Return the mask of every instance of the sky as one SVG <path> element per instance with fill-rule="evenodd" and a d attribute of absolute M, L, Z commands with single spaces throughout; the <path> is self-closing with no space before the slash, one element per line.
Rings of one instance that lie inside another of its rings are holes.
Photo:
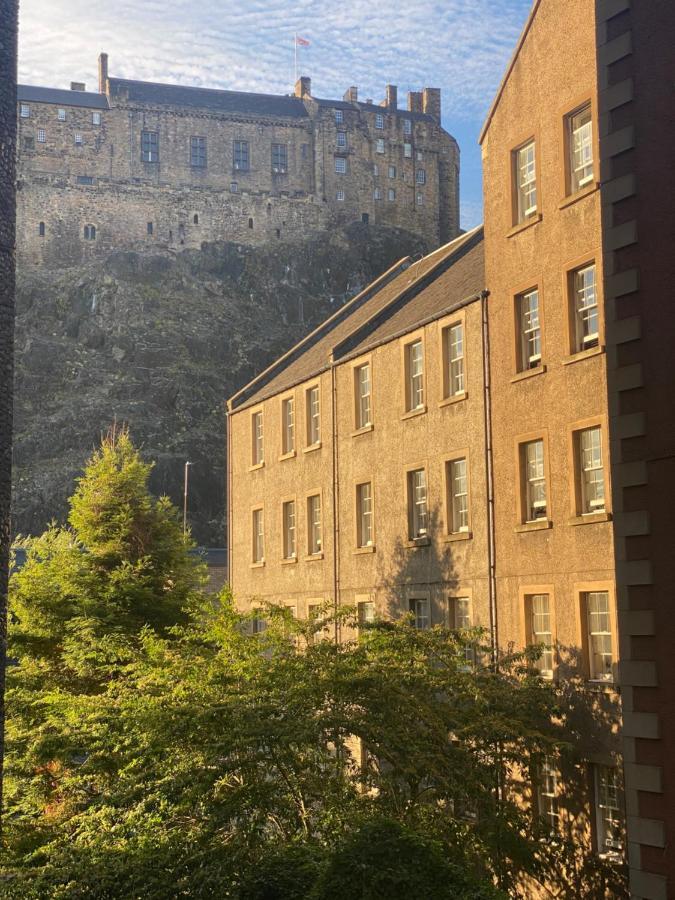
<path fill-rule="evenodd" d="M 91 0 L 22 0 L 20 7 L 19 82 L 52 87 L 69 87 L 71 81 L 84 81 L 89 89 L 97 90 L 97 53 L 108 52 L 110 76 L 236 90 L 290 94 L 294 80 L 294 34 L 307 39 L 311 46 L 298 49 L 298 74 L 310 75 L 314 97 L 341 98 L 349 85 L 358 85 L 360 99 L 383 100 L 385 83 L 398 84 L 400 106 L 404 106 L 406 92 L 428 86 L 442 88 L 442 126 L 456 138 L 461 150 L 460 219 L 462 228 L 471 228 L 482 220 L 480 153 L 476 139 L 531 6 L 531 0 L 296 0 L 118 0 L 93 4 Z"/>

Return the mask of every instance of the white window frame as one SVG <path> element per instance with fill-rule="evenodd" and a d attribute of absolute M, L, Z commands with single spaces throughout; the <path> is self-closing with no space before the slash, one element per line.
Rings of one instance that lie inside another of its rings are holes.
<path fill-rule="evenodd" d="M 376 153 L 381 154 L 385 154 L 385 142 L 383 138 L 378 138 L 376 141 Z"/>
<path fill-rule="evenodd" d="M 363 627 L 364 625 L 371 624 L 375 621 L 376 613 L 374 600 L 363 600 L 361 601 L 357 601 L 357 618 L 359 627 Z"/>
<path fill-rule="evenodd" d="M 537 438 L 522 445 L 523 463 L 523 473 L 525 488 L 525 522 L 544 520 L 548 517 L 548 503 L 544 438 Z"/>
<path fill-rule="evenodd" d="M 373 501 L 372 482 L 364 482 L 356 485 L 357 527 L 357 547 L 370 547 L 374 545 L 373 516 Z"/>
<path fill-rule="evenodd" d="M 396 198 L 396 194 L 395 189 L 389 187 L 388 192 L 388 202 L 394 202 Z"/>
<path fill-rule="evenodd" d="M 447 362 L 447 396 L 452 397 L 465 394 L 464 343 L 464 323 L 460 321 L 451 324 L 444 329 L 445 339 L 445 347 Z"/>
<path fill-rule="evenodd" d="M 534 288 L 517 295 L 517 310 L 519 331 L 520 353 L 520 370 L 524 371 L 539 367 L 542 359 L 542 337 L 539 295 L 538 288 Z"/>
<path fill-rule="evenodd" d="M 416 184 L 421 185 L 426 185 L 426 173 L 424 169 L 416 169 Z"/>
<path fill-rule="evenodd" d="M 356 425 L 357 429 L 369 427 L 372 423 L 372 405 L 371 401 L 372 397 L 371 372 L 370 363 L 365 363 L 355 368 L 356 398 L 357 402 L 356 407 Z"/>
<path fill-rule="evenodd" d="M 407 475 L 408 481 L 409 536 L 413 540 L 426 537 L 428 533 L 428 497 L 426 471 L 423 467 L 409 471 Z"/>
<path fill-rule="evenodd" d="M 373 200 L 378 201 L 382 200 L 382 192 L 380 188 L 376 187 L 373 192 Z"/>
<path fill-rule="evenodd" d="M 74 141 L 75 145 L 80 146 L 84 144 L 84 141 L 83 136 L 81 132 L 75 132 L 74 139 Z"/>
<path fill-rule="evenodd" d="M 589 102 L 567 116 L 569 156 L 570 184 L 571 193 L 575 193 L 590 184 L 594 182 L 594 165 L 593 128 L 591 106 Z"/>
<path fill-rule="evenodd" d="M 602 431 L 600 425 L 594 425 L 576 432 L 578 475 L 579 489 L 582 515 L 591 515 L 606 511 L 606 494 L 604 472 Z"/>
<path fill-rule="evenodd" d="M 420 192 L 416 192 L 416 204 L 419 205 L 423 205 L 424 201 L 424 194 Z"/>
<path fill-rule="evenodd" d="M 618 769 L 614 766 L 594 765 L 594 792 L 598 853 L 602 855 L 621 856 L 624 849 L 623 831 L 624 825 L 624 819 L 621 788 Z"/>
<path fill-rule="evenodd" d="M 406 346 L 406 377 L 407 383 L 406 388 L 407 410 L 412 411 L 424 408 L 424 350 L 422 338 L 418 338 Z"/>
<path fill-rule="evenodd" d="M 560 825 L 560 814 L 558 802 L 558 792 L 559 772 L 549 759 L 545 759 L 538 768 L 536 781 L 537 803 L 537 810 L 540 820 L 545 823 L 551 834 L 558 833 Z"/>
<path fill-rule="evenodd" d="M 66 119 L 66 110 L 60 107 L 57 111 L 57 120 L 62 122 L 67 120 Z"/>
<path fill-rule="evenodd" d="M 552 623 L 552 614 L 549 594 L 545 593 L 526 594 L 526 613 L 528 618 L 529 628 L 528 642 L 534 645 L 544 644 L 545 648 L 539 658 L 532 665 L 544 679 L 552 679 L 554 671 L 554 659 Z"/>
<path fill-rule="evenodd" d="M 102 113 L 94 111 L 92 114 L 92 124 L 99 127 L 102 123 Z"/>
<path fill-rule="evenodd" d="M 282 412 L 282 455 L 288 455 L 295 451 L 295 397 L 287 397 L 282 400 L 281 414 Z"/>
<path fill-rule="evenodd" d="M 30 118 L 30 104 L 20 103 L 20 118 Z"/>
<path fill-rule="evenodd" d="M 46 143 L 46 130 L 42 128 L 38 128 L 37 131 L 37 142 L 42 143 Z"/>
<path fill-rule="evenodd" d="M 403 118 L 403 133 L 406 135 L 412 135 L 412 121 L 408 118 Z"/>
<path fill-rule="evenodd" d="M 321 494 L 312 494 L 307 499 L 307 516 L 308 538 L 308 551 L 309 555 L 317 555 L 322 552 L 323 548 L 322 539 L 322 511 Z"/>
<path fill-rule="evenodd" d="M 396 178 L 396 167 L 393 165 L 389 165 L 388 168 L 388 176 L 391 180 Z"/>
<path fill-rule="evenodd" d="M 530 140 L 518 148 L 514 152 L 515 179 L 517 204 L 516 210 L 517 214 L 517 222 L 522 222 L 537 212 L 536 144 L 534 140 Z"/>
<path fill-rule="evenodd" d="M 448 623 L 450 628 L 457 631 L 467 631 L 473 627 L 473 620 L 472 601 L 470 597 L 466 596 L 449 597 L 449 610 Z M 467 669 L 474 665 L 476 660 L 476 648 L 473 646 L 466 646 L 464 650 L 464 655 L 466 660 L 469 665 L 461 667 Z"/>
<path fill-rule="evenodd" d="M 586 622 L 588 654 L 589 680 L 594 682 L 613 683 L 614 679 L 613 669 L 614 663 L 614 657 L 610 593 L 606 590 L 594 590 L 584 592 L 583 597 L 584 610 Z"/>
<path fill-rule="evenodd" d="M 336 124 L 342 124 L 344 121 L 344 115 L 342 109 L 334 109 L 334 115 Z"/>
<path fill-rule="evenodd" d="M 282 506 L 283 546 L 283 558 L 288 560 L 297 558 L 296 504 L 294 500 L 288 500 L 283 502 Z"/>
<path fill-rule="evenodd" d="M 347 149 L 347 132 L 340 130 L 337 133 L 337 146 L 342 149 Z"/>
<path fill-rule="evenodd" d="M 596 267 L 594 261 L 571 272 L 571 285 L 575 334 L 575 352 L 580 352 L 597 346 L 599 342 L 599 318 L 596 277 Z"/>
<path fill-rule="evenodd" d="M 252 439 L 252 466 L 258 466 L 264 464 L 264 419 L 262 410 L 253 412 L 251 417 Z"/>
<path fill-rule="evenodd" d="M 310 447 L 319 445 L 321 441 L 320 399 L 320 388 L 318 384 L 308 388 L 306 394 L 307 437 L 307 446 Z"/>
<path fill-rule="evenodd" d="M 335 156 L 335 173 L 338 174 L 343 175 L 347 173 L 347 161 L 345 157 Z"/>
<path fill-rule="evenodd" d="M 343 189 L 340 189 L 336 190 L 336 201 L 340 202 L 344 202 L 345 200 L 345 192 Z"/>
<path fill-rule="evenodd" d="M 380 113 L 376 113 L 375 120 L 375 128 L 380 130 L 384 128 L 384 114 Z"/>
<path fill-rule="evenodd" d="M 409 142 L 404 142 L 403 149 L 404 158 L 412 159 L 412 144 Z"/>
<path fill-rule="evenodd" d="M 409 598 L 409 609 L 414 617 L 414 627 L 419 630 L 428 630 L 431 626 L 431 614 L 430 601 L 428 597 Z"/>
<path fill-rule="evenodd" d="M 253 563 L 264 563 L 265 559 L 264 536 L 264 511 L 262 507 L 252 510 L 252 559 Z"/>
<path fill-rule="evenodd" d="M 454 534 L 465 533 L 469 531 L 469 490 L 468 467 L 466 457 L 459 457 L 447 462 L 447 480 L 449 492 L 449 513 L 450 519 L 449 526 L 449 533 Z"/>

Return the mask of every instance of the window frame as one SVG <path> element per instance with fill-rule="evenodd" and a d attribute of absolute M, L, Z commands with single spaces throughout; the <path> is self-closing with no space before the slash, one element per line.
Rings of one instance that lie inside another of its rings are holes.
<path fill-rule="evenodd" d="M 83 236 L 85 240 L 90 241 L 96 241 L 96 236 L 97 230 L 95 225 L 91 223 L 86 223 L 83 228 Z"/>
<path fill-rule="evenodd" d="M 445 405 L 465 399 L 468 395 L 467 386 L 467 351 L 466 338 L 467 330 L 465 309 L 455 314 L 447 317 L 439 322 L 440 356 L 442 363 L 441 393 L 440 404 Z M 462 374 L 463 389 L 461 391 L 451 392 L 451 386 L 452 376 L 451 371 L 450 342 L 451 330 L 459 326 L 462 330 Z"/>
<path fill-rule="evenodd" d="M 552 506 L 549 445 L 547 429 L 520 435 L 515 438 L 516 469 L 518 473 L 517 490 L 517 519 L 516 530 L 525 531 L 540 528 L 547 528 L 552 526 Z M 533 519 L 529 519 L 526 458 L 526 447 L 530 444 L 541 440 L 543 447 L 543 474 L 546 496 L 546 515 L 537 517 Z"/>
<path fill-rule="evenodd" d="M 46 143 L 47 138 L 46 135 L 46 128 L 38 128 L 36 134 L 36 139 L 37 143 Z"/>
<path fill-rule="evenodd" d="M 580 618 L 581 634 L 580 645 L 582 649 L 583 667 L 586 680 L 593 685 L 603 686 L 611 690 L 616 690 L 618 686 L 618 637 L 616 615 L 614 586 L 610 581 L 578 583 L 574 585 L 574 594 Z M 593 663 L 588 603 L 589 594 L 603 593 L 607 595 L 608 608 L 607 615 L 610 628 L 609 632 L 593 632 L 593 634 L 609 634 L 610 639 L 609 643 L 611 656 L 611 672 L 596 672 Z"/>
<path fill-rule="evenodd" d="M 347 131 L 340 129 L 336 132 L 336 146 L 342 150 L 347 150 L 348 144 Z"/>
<path fill-rule="evenodd" d="M 568 435 L 568 460 L 570 507 L 570 524 L 582 524 L 599 520 L 604 521 L 610 518 L 612 513 L 611 500 L 611 481 L 608 422 L 606 416 L 595 416 L 570 423 Z M 584 504 L 580 447 L 580 437 L 581 433 L 598 427 L 601 437 L 601 453 L 604 487 L 604 507 L 594 512 L 584 512 Z"/>
<path fill-rule="evenodd" d="M 321 407 L 322 409 L 320 382 L 316 382 L 305 387 L 305 449 L 313 449 L 321 446 Z M 315 390 L 318 403 L 318 413 L 315 415 L 312 407 Z M 315 430 L 314 426 L 315 422 L 319 422 Z M 315 440 L 311 439 L 316 436 Z"/>
<path fill-rule="evenodd" d="M 147 129 L 142 129 L 140 139 L 140 154 L 141 162 L 148 164 L 155 164 L 160 162 L 160 154 L 159 131 Z"/>
<path fill-rule="evenodd" d="M 364 625 L 372 624 L 375 620 L 377 615 L 376 604 L 373 594 L 368 594 L 364 595 L 358 595 L 354 598 L 357 611 L 357 627 L 360 631 Z M 365 615 L 367 610 L 368 616 Z"/>
<path fill-rule="evenodd" d="M 522 140 L 510 150 L 510 178 L 512 201 L 512 225 L 517 226 L 537 219 L 540 213 L 540 180 L 538 144 L 537 134 L 531 134 Z M 520 165 L 519 161 L 520 153 L 530 146 L 534 147 L 533 177 L 534 186 L 535 202 L 534 206 L 526 206 L 526 199 L 521 190 L 520 177 Z"/>
<path fill-rule="evenodd" d="M 307 556 L 314 558 L 323 556 L 324 549 L 323 534 L 323 498 L 321 490 L 314 490 L 306 494 L 305 503 L 306 511 Z M 319 512 L 318 521 L 318 539 L 315 541 L 315 525 L 313 513 L 313 501 L 318 499 Z"/>
<path fill-rule="evenodd" d="M 470 538 L 472 534 L 471 529 L 472 525 L 471 508 L 471 482 L 469 457 L 468 448 L 455 451 L 451 456 L 444 459 L 443 470 L 445 505 L 446 539 L 453 540 Z M 466 498 L 466 517 L 467 523 L 465 528 L 457 528 L 455 518 L 455 495 L 453 491 L 454 480 L 453 475 L 453 466 L 462 460 L 465 464 Z"/>
<path fill-rule="evenodd" d="M 30 109 L 30 104 L 25 103 L 21 102 L 20 104 L 19 115 L 20 118 L 30 118 L 31 114 Z"/>
<path fill-rule="evenodd" d="M 291 393 L 281 397 L 280 402 L 281 450 L 280 460 L 295 457 L 296 455 L 297 418 L 296 413 L 295 394 Z M 287 409 L 291 409 L 290 423 L 287 418 Z"/>
<path fill-rule="evenodd" d="M 373 427 L 373 401 L 372 358 L 370 357 L 360 359 L 352 364 L 352 370 L 353 392 L 354 404 L 353 402 L 354 415 L 353 419 L 355 432 L 371 431 Z M 367 368 L 368 370 L 368 394 L 362 394 L 361 390 L 362 384 L 360 373 Z M 364 406 L 367 406 L 368 413 L 367 417 L 367 421 L 363 421 L 363 414 Z M 363 401 L 367 396 L 367 403 L 364 405 Z"/>
<path fill-rule="evenodd" d="M 265 535 L 264 504 L 259 504 L 251 508 L 251 566 L 261 566 L 265 564 Z M 258 521 L 262 527 L 259 529 L 255 529 Z M 259 556 L 258 552 L 259 548 L 261 552 Z"/>
<path fill-rule="evenodd" d="M 356 516 L 355 521 L 356 526 L 355 530 L 356 544 L 356 548 L 360 550 L 367 549 L 374 549 L 375 545 L 374 497 L 373 484 L 372 478 L 366 481 L 356 482 L 354 491 Z M 365 511 L 363 507 L 363 489 L 367 486 L 369 490 L 368 496 L 369 506 L 369 510 Z M 369 539 L 365 540 L 364 524 L 367 518 L 369 523 L 368 531 Z"/>
<path fill-rule="evenodd" d="M 334 156 L 334 168 L 335 174 L 340 175 L 347 175 L 347 158 L 343 156 Z"/>
<path fill-rule="evenodd" d="M 408 466 L 405 473 L 407 522 L 407 533 L 408 541 L 413 542 L 427 541 L 429 537 L 430 514 L 429 509 L 429 491 L 428 468 L 426 462 L 421 462 L 412 466 Z"/>
<path fill-rule="evenodd" d="M 619 766 L 602 763 L 593 763 L 592 768 L 593 794 L 593 804 L 596 852 L 603 857 L 622 857 L 626 849 L 626 814 L 624 796 L 624 787 L 622 783 Z M 606 830 L 600 793 L 601 781 L 600 777 L 602 770 L 615 772 L 615 787 L 618 804 L 615 808 L 618 813 L 618 820 L 622 836 L 619 846 L 607 845 L 606 839 L 603 841 L 603 836 Z M 601 846 L 602 840 L 605 846 Z"/>
<path fill-rule="evenodd" d="M 545 371 L 544 358 L 544 331 L 543 300 L 540 282 L 531 283 L 529 287 L 516 291 L 513 295 L 513 310 L 515 337 L 514 341 L 515 361 L 515 375 L 532 374 Z M 528 349 L 530 340 L 527 336 L 529 332 L 535 332 L 534 327 L 528 330 L 524 327 L 525 319 L 525 300 L 535 294 L 537 295 L 537 322 L 539 353 L 530 354 Z M 533 365 L 528 364 L 534 361 Z"/>
<path fill-rule="evenodd" d="M 559 834 L 561 825 L 560 793 L 560 770 L 547 756 L 536 768 L 534 782 L 538 820 L 547 826 L 547 831 L 552 835 Z M 545 783 L 548 787 L 550 783 L 546 779 L 551 777 L 553 781 L 553 790 L 543 791 Z M 548 802 L 549 808 L 544 808 Z"/>
<path fill-rule="evenodd" d="M 298 556 L 298 527 L 297 504 L 295 496 L 282 497 L 281 506 L 281 558 L 283 563 L 293 563 L 297 562 Z"/>
<path fill-rule="evenodd" d="M 285 142 L 272 142 L 270 152 L 271 170 L 273 175 L 288 174 L 288 144 Z"/>
<path fill-rule="evenodd" d="M 189 160 L 190 168 L 203 169 L 207 169 L 207 140 L 206 136 L 195 135 L 191 135 L 189 139 Z"/>
<path fill-rule="evenodd" d="M 66 121 L 67 117 L 67 113 L 65 108 L 57 108 L 57 121 L 63 122 Z"/>
<path fill-rule="evenodd" d="M 427 408 L 426 399 L 427 392 L 425 335 L 423 331 L 418 331 L 407 335 L 401 343 L 402 355 L 403 390 L 403 416 L 410 416 L 425 412 Z M 421 362 L 421 371 L 413 376 L 413 346 L 420 345 L 422 349 Z M 421 390 L 419 391 L 413 382 L 414 378 L 421 378 Z M 418 392 L 421 397 L 421 402 L 412 405 Z"/>
<path fill-rule="evenodd" d="M 241 139 L 233 139 L 232 146 L 232 166 L 233 172 L 251 172 L 251 158 L 250 141 Z"/>
<path fill-rule="evenodd" d="M 337 189 L 336 192 L 336 201 L 339 202 L 344 202 L 345 200 L 345 193 L 344 189 Z"/>
<path fill-rule="evenodd" d="M 563 165 L 561 175 L 561 195 L 565 200 L 578 197 L 594 190 L 599 182 L 599 168 L 600 164 L 599 147 L 599 137 L 595 103 L 590 91 L 589 92 L 575 99 L 575 103 L 560 110 L 561 132 L 561 146 L 563 157 Z M 582 184 L 576 183 L 574 175 L 572 122 L 573 118 L 581 113 L 584 109 L 588 109 L 590 114 L 592 162 L 592 173 Z"/>
<path fill-rule="evenodd" d="M 334 111 L 334 118 L 336 124 L 344 124 L 344 110 L 335 108 Z"/>
<path fill-rule="evenodd" d="M 395 202 L 396 198 L 396 193 L 394 188 L 388 188 L 388 196 L 387 198 L 388 202 Z"/>
<path fill-rule="evenodd" d="M 385 118 L 384 113 L 377 112 L 375 116 L 375 128 L 378 130 L 384 130 Z"/>
<path fill-rule="evenodd" d="M 433 623 L 432 606 L 429 594 L 424 592 L 416 592 L 415 596 L 408 596 L 408 612 L 413 614 L 414 618 L 413 627 L 419 630 L 431 630 Z M 420 616 L 419 608 L 421 604 L 426 604 L 426 615 Z M 420 625 L 420 621 L 427 623 Z"/>
<path fill-rule="evenodd" d="M 548 600 L 549 631 L 550 637 L 550 651 L 545 651 L 537 662 L 532 664 L 533 669 L 536 669 L 541 677 L 547 680 L 555 681 L 557 677 L 559 664 L 557 642 L 556 611 L 554 584 L 526 584 L 519 587 L 519 608 L 522 613 L 521 641 L 524 647 L 540 643 L 547 643 L 533 639 L 535 634 L 542 633 L 534 631 L 532 599 L 541 596 L 546 596 Z M 549 652 L 550 656 L 551 668 L 547 668 L 543 665 Z"/>
<path fill-rule="evenodd" d="M 376 138 L 376 147 L 375 152 L 381 155 L 385 154 L 386 150 L 384 138 Z"/>
<path fill-rule="evenodd" d="M 265 430 L 264 413 L 264 407 L 260 406 L 250 411 L 250 441 L 251 453 L 249 470 L 261 468 L 265 465 L 265 438 L 264 434 Z M 259 416 L 260 428 L 258 430 L 258 418 Z"/>
<path fill-rule="evenodd" d="M 600 265 L 601 256 L 599 248 L 593 252 L 588 253 L 567 262 L 564 266 L 562 287 L 567 304 L 566 326 L 567 330 L 568 362 L 604 351 L 604 319 L 602 281 Z M 589 268 L 595 265 L 595 294 L 597 322 L 597 341 L 589 347 L 583 347 L 579 338 L 579 330 L 576 296 L 575 276 L 581 271 Z"/>
<path fill-rule="evenodd" d="M 413 150 L 412 143 L 408 141 L 404 141 L 403 146 L 403 159 L 413 159 Z"/>
<path fill-rule="evenodd" d="M 97 127 L 102 125 L 102 116 L 101 112 L 97 111 L 92 111 L 92 125 Z"/>

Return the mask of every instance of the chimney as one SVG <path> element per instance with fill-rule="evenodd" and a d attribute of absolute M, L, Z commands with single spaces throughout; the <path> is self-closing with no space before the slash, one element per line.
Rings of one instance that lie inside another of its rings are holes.
<path fill-rule="evenodd" d="M 423 91 L 423 112 L 429 115 L 433 118 L 440 124 L 441 118 L 441 89 L 425 87 Z"/>
<path fill-rule="evenodd" d="M 413 91 L 408 93 L 407 97 L 408 105 L 408 111 L 413 112 L 422 112 L 422 93 L 420 92 Z"/>
<path fill-rule="evenodd" d="M 70 87 L 71 91 L 75 91 L 86 92 L 86 84 L 81 82 L 71 82 Z"/>
<path fill-rule="evenodd" d="M 358 88 L 355 86 L 351 86 L 345 93 L 343 99 L 346 102 L 358 102 Z"/>
<path fill-rule="evenodd" d="M 301 76 L 297 81 L 295 85 L 295 96 L 302 99 L 307 97 L 311 97 L 311 78 L 306 76 Z"/>
<path fill-rule="evenodd" d="M 107 93 L 108 69 L 108 53 L 100 53 L 98 59 L 99 87 L 99 93 Z"/>
<path fill-rule="evenodd" d="M 390 109 L 397 109 L 397 85 L 387 84 L 385 87 L 385 100 L 382 105 Z"/>

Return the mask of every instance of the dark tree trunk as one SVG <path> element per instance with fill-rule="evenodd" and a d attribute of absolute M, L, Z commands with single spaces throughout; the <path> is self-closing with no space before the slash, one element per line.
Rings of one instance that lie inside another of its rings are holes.
<path fill-rule="evenodd" d="M 0 0 L 0 828 L 2 823 L 4 752 L 4 704 L 7 626 L 7 596 L 10 538 L 10 512 L 12 445 L 14 305 L 15 283 L 15 229 L 16 93 L 18 5 L 16 0 Z"/>

